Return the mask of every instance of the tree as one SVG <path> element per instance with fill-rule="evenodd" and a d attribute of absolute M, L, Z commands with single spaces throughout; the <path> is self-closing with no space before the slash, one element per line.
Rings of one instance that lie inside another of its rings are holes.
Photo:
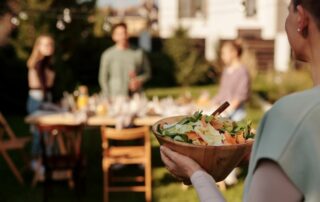
<path fill-rule="evenodd" d="M 203 54 L 196 48 L 193 40 L 189 38 L 187 34 L 187 30 L 182 28 L 178 28 L 175 33 L 173 37 L 166 40 L 164 44 L 164 49 L 167 54 L 173 59 L 175 68 L 174 71 L 175 78 L 177 83 L 184 86 L 188 86 L 194 84 L 196 84 L 203 80 L 206 76 L 209 66 L 206 61 Z"/>
<path fill-rule="evenodd" d="M 78 52 L 79 46 L 86 42 L 87 38 L 91 36 L 93 32 L 93 23 L 89 20 L 93 17 L 95 9 L 95 0 L 70 0 L 66 1 L 56 0 L 18 0 L 20 5 L 19 12 L 20 23 L 17 27 L 16 34 L 12 41 L 18 55 L 22 60 L 26 60 L 29 56 L 34 42 L 37 36 L 43 33 L 51 34 L 55 40 L 56 48 L 55 46 L 56 51 L 54 63 L 54 66 L 57 73 L 57 81 L 55 85 L 55 94 L 60 96 L 64 90 L 73 90 L 77 82 L 77 81 L 74 77 L 75 72 L 82 68 L 82 66 L 70 66 L 70 58 L 75 59 Z M 81 58 L 81 60 L 85 60 L 87 58 Z"/>

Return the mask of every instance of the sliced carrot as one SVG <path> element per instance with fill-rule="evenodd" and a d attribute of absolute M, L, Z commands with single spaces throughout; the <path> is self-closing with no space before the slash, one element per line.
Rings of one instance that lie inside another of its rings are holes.
<path fill-rule="evenodd" d="M 193 132 L 189 132 L 185 135 L 187 135 L 188 139 L 192 140 L 195 144 L 200 145 L 207 145 L 207 144 L 197 133 L 192 131 Z"/>
<path fill-rule="evenodd" d="M 225 132 L 224 135 L 225 139 L 225 143 L 233 145 L 237 143 L 236 142 L 235 138 L 231 136 L 228 132 Z"/>
<path fill-rule="evenodd" d="M 189 132 L 185 135 L 187 135 L 188 139 L 193 140 L 201 138 L 200 137 L 197 133 L 193 132 Z"/>
<path fill-rule="evenodd" d="M 236 142 L 239 144 L 244 144 L 246 141 L 244 137 L 243 136 L 244 132 L 243 134 L 243 131 L 239 131 L 236 135 Z"/>

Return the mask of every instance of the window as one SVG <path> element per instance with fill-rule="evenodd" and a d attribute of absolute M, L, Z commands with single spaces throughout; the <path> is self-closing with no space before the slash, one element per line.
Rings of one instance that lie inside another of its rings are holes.
<path fill-rule="evenodd" d="M 206 17 L 206 11 L 207 5 L 206 7 L 207 0 L 179 0 L 179 17 L 182 18 L 192 18 L 196 17 L 198 18 L 202 18 Z"/>
<path fill-rule="evenodd" d="M 256 0 L 243 0 L 243 4 L 245 8 L 245 13 L 247 17 L 251 17 L 255 16 L 257 11 L 256 4 Z"/>

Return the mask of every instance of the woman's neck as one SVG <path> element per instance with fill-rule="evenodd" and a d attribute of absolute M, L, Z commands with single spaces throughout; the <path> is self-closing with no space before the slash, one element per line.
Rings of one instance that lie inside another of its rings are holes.
<path fill-rule="evenodd" d="M 233 60 L 229 66 L 229 69 L 232 70 L 238 69 L 241 65 L 241 61 L 238 59 L 234 59 L 236 60 Z"/>

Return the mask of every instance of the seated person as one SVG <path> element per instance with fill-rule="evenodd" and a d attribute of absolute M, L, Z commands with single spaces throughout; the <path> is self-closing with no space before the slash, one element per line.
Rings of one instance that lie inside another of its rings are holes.
<path fill-rule="evenodd" d="M 245 119 L 246 113 L 244 107 L 245 102 L 249 99 L 250 93 L 250 77 L 249 72 L 246 67 L 241 61 L 242 47 L 235 42 L 225 42 L 222 47 L 221 52 L 221 58 L 225 66 L 222 75 L 219 88 L 218 93 L 213 99 L 214 105 L 217 106 L 228 100 L 230 105 L 225 114 L 235 121 L 239 121 Z"/>

